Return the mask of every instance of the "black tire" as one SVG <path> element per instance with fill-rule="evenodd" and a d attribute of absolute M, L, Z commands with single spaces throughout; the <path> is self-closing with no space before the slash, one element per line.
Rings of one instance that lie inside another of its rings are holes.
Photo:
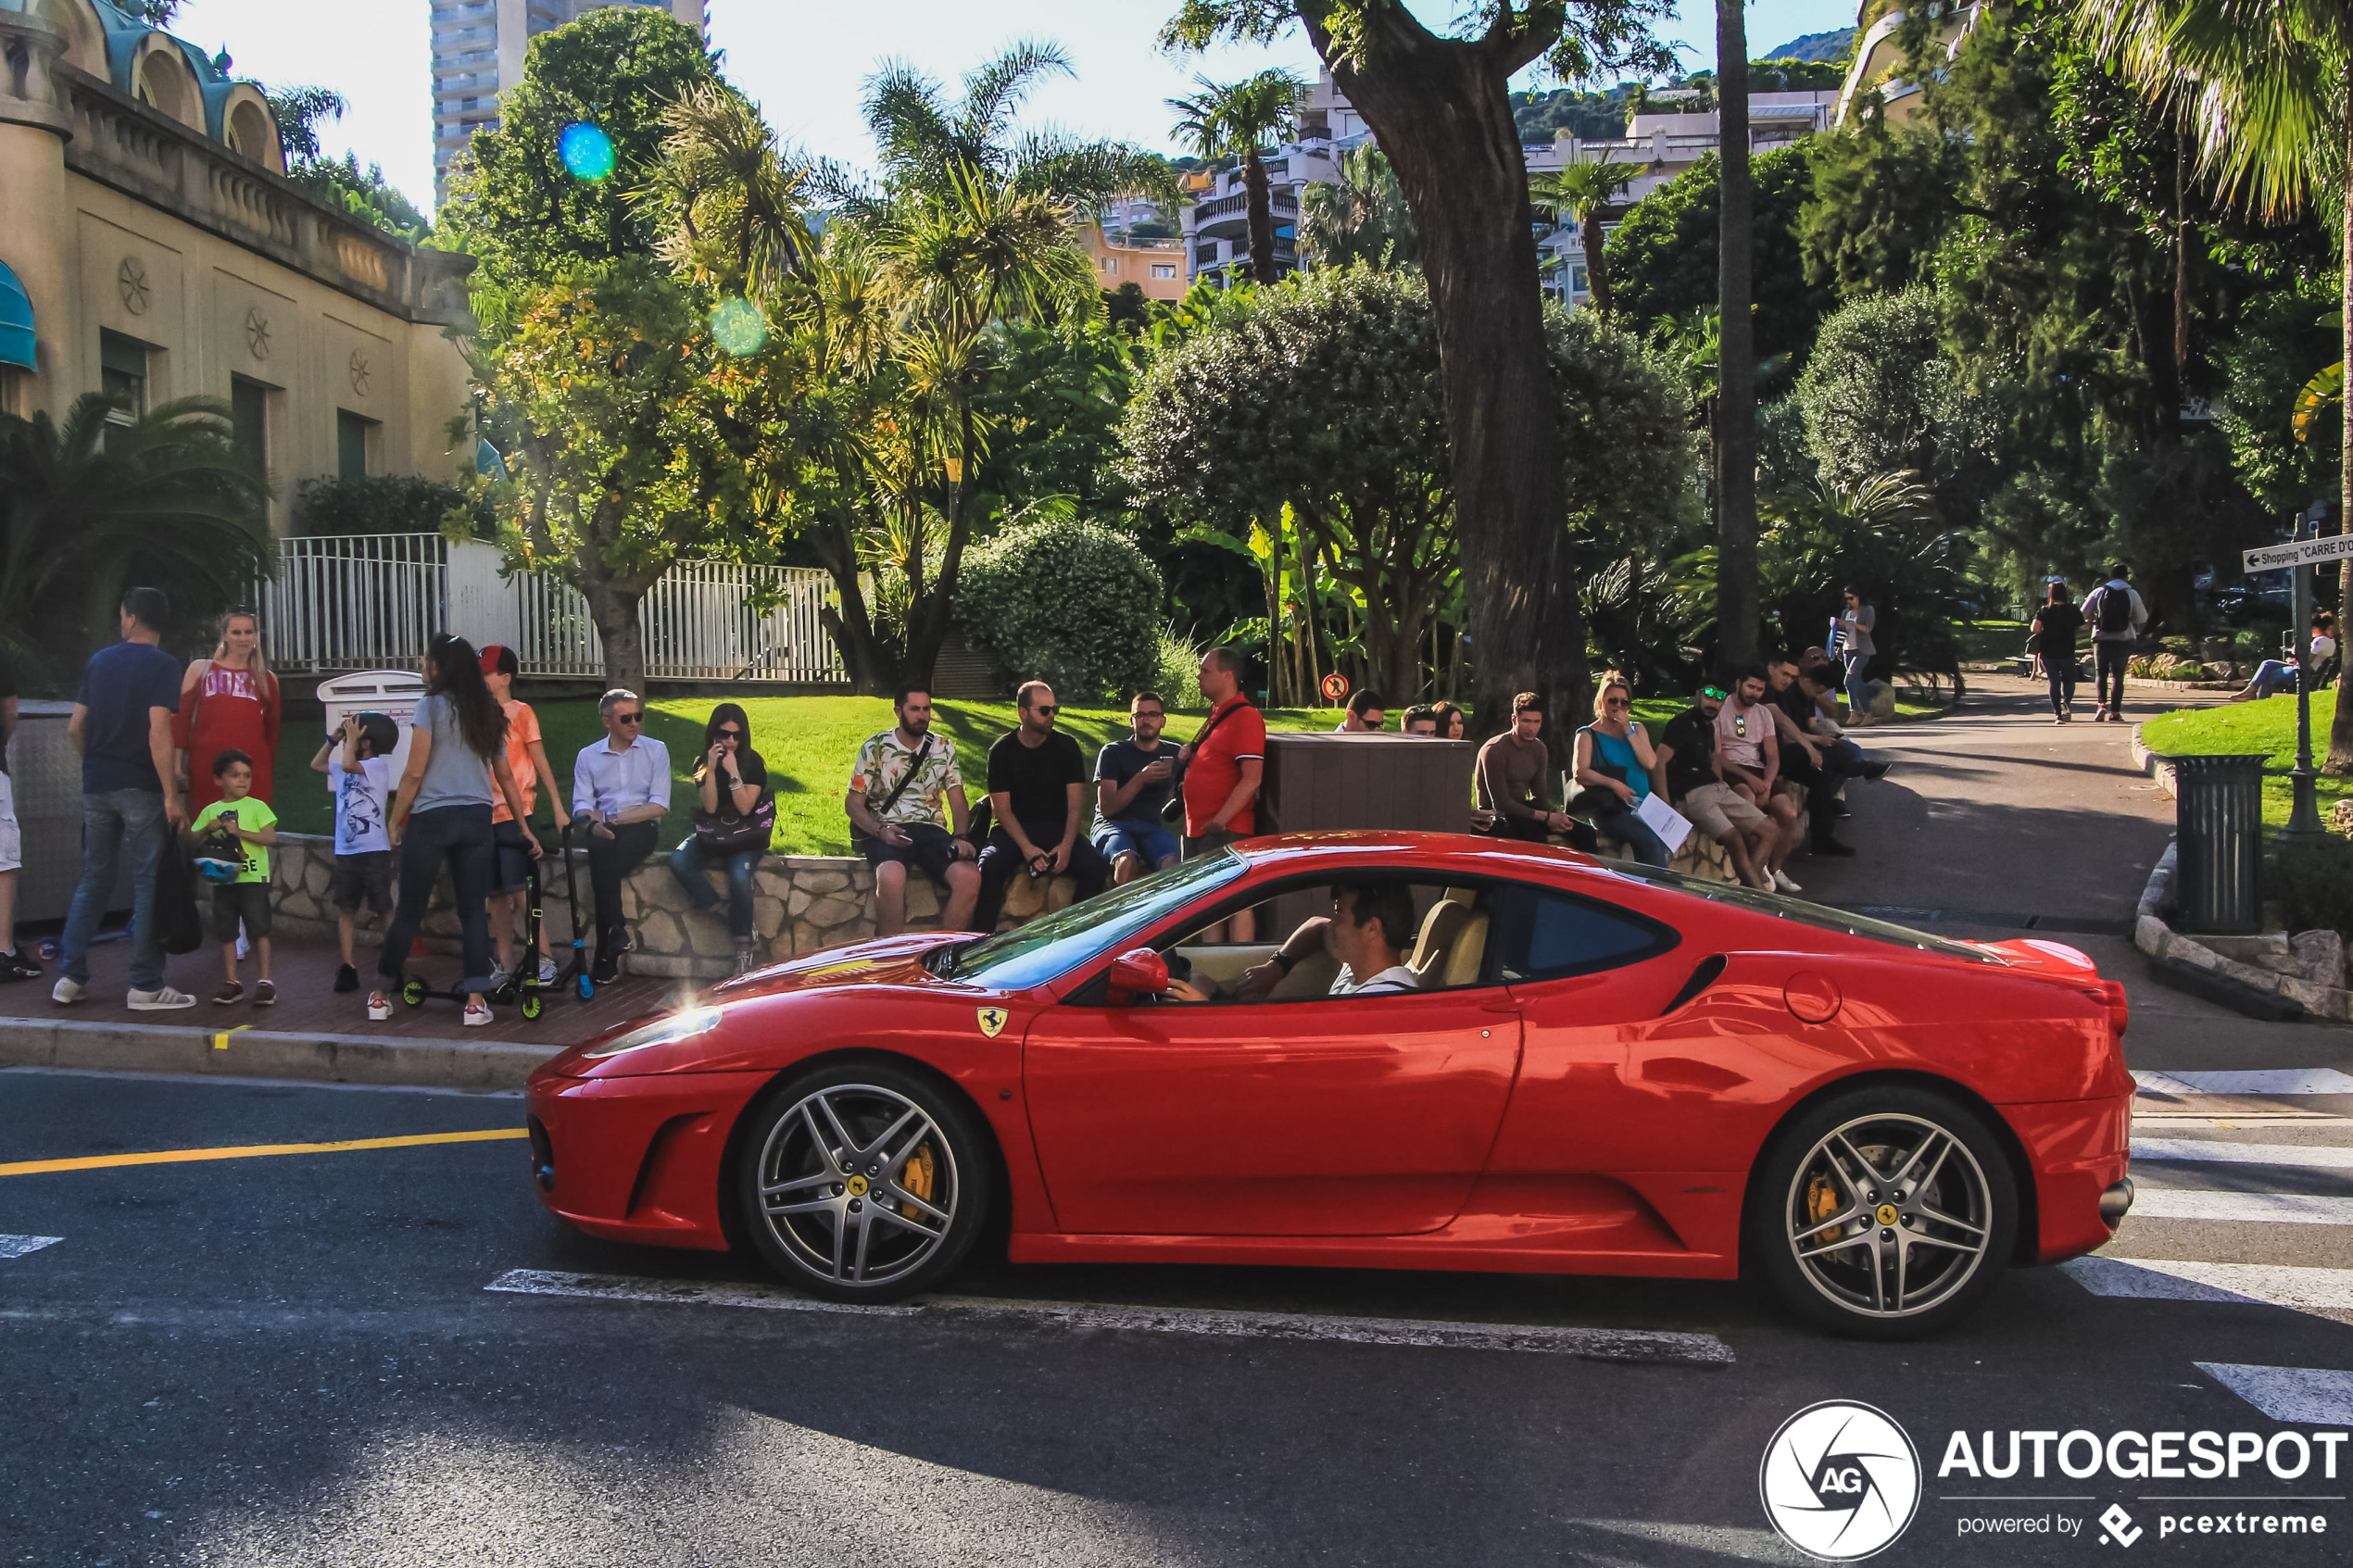
<path fill-rule="evenodd" d="M 1962 1320 L 1995 1288 L 2012 1256 L 2019 1233 L 2017 1188 L 2010 1164 L 1980 1115 L 1943 1094 L 1912 1086 L 1863 1086 L 1828 1098 L 1784 1126 L 1752 1173 L 1744 1262 L 1791 1311 L 1834 1333 L 1857 1339 L 1897 1340 L 1931 1336 Z"/>
<path fill-rule="evenodd" d="M 963 1099 L 921 1073 L 883 1061 L 849 1061 L 813 1069 L 779 1085 L 748 1111 L 740 1144 L 736 1196 L 741 1223 L 772 1269 L 795 1286 L 832 1300 L 874 1303 L 896 1301 L 931 1287 L 962 1265 L 989 1219 L 994 1168 L 988 1133 Z"/>

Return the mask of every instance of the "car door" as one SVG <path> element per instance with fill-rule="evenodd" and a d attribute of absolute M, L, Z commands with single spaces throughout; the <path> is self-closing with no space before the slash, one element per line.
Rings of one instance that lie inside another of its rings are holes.
<path fill-rule="evenodd" d="M 1441 1228 L 1458 1212 L 1486 1160 L 1511 1090 L 1520 1043 L 1518 1011 L 1501 984 L 1474 984 L 1455 990 L 1230 1004 L 1056 1005 L 1035 1020 L 1025 1042 L 1024 1082 L 1038 1157 L 1060 1228 L 1070 1234 L 1265 1236 L 1406 1235 Z"/>

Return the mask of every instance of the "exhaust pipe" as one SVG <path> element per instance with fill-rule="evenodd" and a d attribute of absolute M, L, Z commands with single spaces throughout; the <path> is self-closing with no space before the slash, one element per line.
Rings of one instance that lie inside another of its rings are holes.
<path fill-rule="evenodd" d="M 2111 1230 L 2117 1228 L 2131 1208 L 2135 1187 L 2130 1178 L 2125 1178 L 2104 1190 L 2099 1201 L 2099 1212 L 2102 1219 Z"/>

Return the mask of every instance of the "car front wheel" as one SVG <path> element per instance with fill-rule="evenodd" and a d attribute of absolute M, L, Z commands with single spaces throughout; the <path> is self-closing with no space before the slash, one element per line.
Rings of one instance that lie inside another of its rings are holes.
<path fill-rule="evenodd" d="M 884 1302 L 900 1299 L 937 1284 L 963 1262 L 985 1222 L 990 1186 L 984 1135 L 969 1108 L 924 1076 L 885 1063 L 851 1062 L 803 1074 L 779 1086 L 756 1108 L 743 1141 L 738 1196 L 747 1228 L 772 1268 L 815 1294 L 840 1301 Z"/>
<path fill-rule="evenodd" d="M 1866 1339 L 1906 1339 L 1939 1333 L 1968 1314 L 1994 1288 L 2012 1253 L 2018 1234 L 2018 1196 L 2009 1165 L 1980 1117 L 1942 1095 L 1907 1087 L 1864 1088 L 1834 1097 L 1802 1115 L 1775 1144 L 1759 1172 L 1750 1219 L 1749 1255 L 1788 1306 L 1834 1332 Z"/>

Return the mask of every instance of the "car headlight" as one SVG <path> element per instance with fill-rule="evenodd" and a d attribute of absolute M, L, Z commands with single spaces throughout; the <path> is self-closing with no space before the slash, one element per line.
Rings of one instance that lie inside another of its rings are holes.
<path fill-rule="evenodd" d="M 709 1032 L 721 1021 L 722 1009 L 701 1006 L 643 1025 L 584 1052 L 587 1058 L 603 1059 L 643 1047 L 673 1043 Z"/>

